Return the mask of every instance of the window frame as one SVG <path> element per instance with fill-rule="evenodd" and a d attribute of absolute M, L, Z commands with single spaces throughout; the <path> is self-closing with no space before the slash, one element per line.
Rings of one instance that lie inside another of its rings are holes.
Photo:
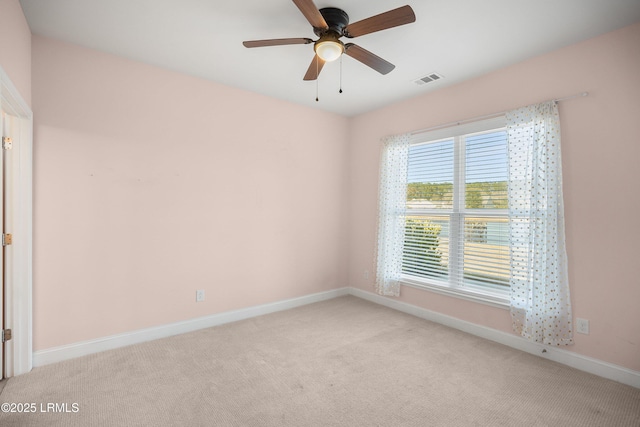
<path fill-rule="evenodd" d="M 429 208 L 419 209 L 405 209 L 405 216 L 423 215 L 444 216 L 449 216 L 449 246 L 456 248 L 452 236 L 456 234 L 455 243 L 459 242 L 460 238 L 464 239 L 464 230 L 459 230 L 465 217 L 473 217 L 473 213 L 483 217 L 494 216 L 502 218 L 509 216 L 503 209 L 465 209 L 464 204 L 460 210 L 460 203 L 464 203 L 465 168 L 459 166 L 465 164 L 465 144 L 460 141 L 461 137 L 490 131 L 506 129 L 506 116 L 501 116 L 421 133 L 411 136 L 410 146 L 426 144 L 448 139 L 453 139 L 454 147 L 454 195 L 453 206 L 451 210 L 444 211 L 440 209 Z M 463 287 L 456 278 L 448 276 L 447 281 L 434 278 L 426 278 L 410 275 L 403 272 L 399 280 L 402 285 L 430 291 L 445 295 L 481 303 L 501 308 L 509 308 L 509 288 L 501 290 L 465 282 Z M 452 254 L 450 249 L 449 259 L 455 258 L 456 254 Z M 449 270 L 455 269 L 456 265 Z"/>

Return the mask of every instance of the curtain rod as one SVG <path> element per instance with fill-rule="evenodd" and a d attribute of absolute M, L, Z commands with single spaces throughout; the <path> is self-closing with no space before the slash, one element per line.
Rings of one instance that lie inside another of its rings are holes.
<path fill-rule="evenodd" d="M 470 122 L 497 117 L 503 115 L 507 113 L 507 111 L 504 111 L 495 113 L 471 118 L 449 123 L 435 126 L 415 131 L 409 133 L 409 135 L 416 135 L 430 131 L 453 126 L 456 126 Z M 557 102 L 564 101 L 580 97 L 586 97 L 589 93 L 585 91 L 578 94 L 550 100 L 542 102 L 548 102 L 553 101 Z"/>

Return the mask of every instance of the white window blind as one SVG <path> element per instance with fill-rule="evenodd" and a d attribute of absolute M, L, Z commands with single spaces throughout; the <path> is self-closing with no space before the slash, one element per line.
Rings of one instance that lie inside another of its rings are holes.
<path fill-rule="evenodd" d="M 403 278 L 415 284 L 421 283 L 454 289 L 508 296 L 510 274 L 509 245 L 509 225 L 507 205 L 508 162 L 507 153 L 507 134 L 504 128 L 504 118 L 441 130 L 415 138 L 409 148 L 405 237 L 402 267 Z"/>

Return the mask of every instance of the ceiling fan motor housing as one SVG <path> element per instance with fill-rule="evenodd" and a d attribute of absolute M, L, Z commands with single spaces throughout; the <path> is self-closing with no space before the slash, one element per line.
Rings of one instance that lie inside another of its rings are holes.
<path fill-rule="evenodd" d="M 338 8 L 328 7 L 326 8 L 318 9 L 328 25 L 328 29 L 314 27 L 314 33 L 319 37 L 321 37 L 329 31 L 337 33 L 339 38 L 344 35 L 344 29 L 349 23 L 349 18 L 346 12 Z"/>

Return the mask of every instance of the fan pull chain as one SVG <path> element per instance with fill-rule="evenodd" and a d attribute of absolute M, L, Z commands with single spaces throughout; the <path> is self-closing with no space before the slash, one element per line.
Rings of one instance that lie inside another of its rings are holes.
<path fill-rule="evenodd" d="M 319 65 L 318 66 L 319 61 L 317 57 L 315 58 L 316 66 L 316 102 L 320 101 L 319 100 L 319 95 L 318 97 L 319 91 L 319 81 L 318 83 L 319 77 L 319 73 L 318 69 Z"/>
<path fill-rule="evenodd" d="M 343 92 L 342 89 L 342 54 L 340 57 L 340 84 L 339 93 L 341 94 Z"/>

